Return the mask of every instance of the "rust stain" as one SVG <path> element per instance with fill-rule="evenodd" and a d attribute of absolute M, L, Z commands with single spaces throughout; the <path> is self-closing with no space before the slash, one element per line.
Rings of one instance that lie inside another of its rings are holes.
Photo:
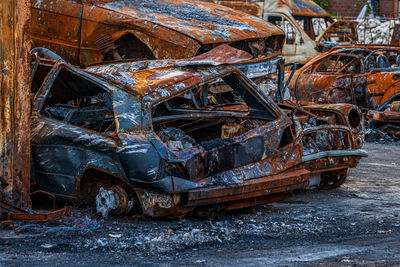
<path fill-rule="evenodd" d="M 1 91 L 0 104 L 1 108 L 0 115 L 0 127 L 1 131 L 0 140 L 0 157 L 1 161 L 0 180 L 0 186 L 3 190 L 0 194 L 0 199 L 19 207 L 29 207 L 30 167 L 30 99 L 29 94 L 30 52 L 30 0 L 18 1 L 9 1 L 1 1 L 0 6 L 2 12 L 0 16 L 0 24 L 2 28 L 0 41 L 1 45 L 0 56 L 1 61 L 0 68 L 0 77 Z"/>

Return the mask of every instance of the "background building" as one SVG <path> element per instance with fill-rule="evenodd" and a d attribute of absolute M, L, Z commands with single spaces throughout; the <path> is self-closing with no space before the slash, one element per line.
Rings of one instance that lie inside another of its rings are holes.
<path fill-rule="evenodd" d="M 362 8 L 367 1 L 368 0 L 329 0 L 329 6 L 325 9 L 332 14 L 336 14 L 342 17 L 357 17 Z M 391 18 L 399 16 L 399 0 L 372 0 L 374 5 L 378 10 L 376 15 L 377 15 L 383 18 Z"/>

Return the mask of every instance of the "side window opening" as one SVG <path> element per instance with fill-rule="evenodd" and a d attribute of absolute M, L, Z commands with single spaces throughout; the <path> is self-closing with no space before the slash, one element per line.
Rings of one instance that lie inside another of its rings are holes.
<path fill-rule="evenodd" d="M 278 148 L 282 148 L 292 143 L 294 139 L 293 137 L 292 126 L 288 126 L 284 131 L 282 135 L 280 143 Z"/>
<path fill-rule="evenodd" d="M 359 58 L 352 57 L 342 56 L 335 67 L 335 72 L 342 73 L 360 73 L 361 71 L 361 62 Z"/>
<path fill-rule="evenodd" d="M 115 123 L 112 104 L 111 94 L 93 82 L 76 74 L 65 68 L 63 68 L 59 73 L 52 85 L 45 101 L 41 114 L 47 117 L 51 118 L 102 133 L 107 133 L 115 131 Z"/>
<path fill-rule="evenodd" d="M 316 71 L 314 72 L 320 72 L 318 73 L 324 72 L 322 73 L 333 72 L 334 70 L 339 56 L 333 55 L 328 58 L 324 60 L 316 67 Z"/>
<path fill-rule="evenodd" d="M 317 37 L 330 25 L 327 19 L 323 18 L 312 18 L 312 23 L 315 35 L 315 37 Z"/>
<path fill-rule="evenodd" d="M 269 16 L 268 19 L 268 21 L 272 23 L 282 29 L 285 33 L 286 40 L 286 44 L 294 44 L 296 39 L 296 29 L 291 22 L 284 18 L 280 16 Z"/>
<path fill-rule="evenodd" d="M 34 71 L 31 83 L 31 97 L 33 97 L 38 91 L 42 85 L 47 75 L 53 67 L 53 65 L 39 64 L 41 63 L 37 62 L 38 64 L 37 68 L 33 69 L 35 67 L 36 62 L 33 62 L 31 67 L 33 70 Z"/>
<path fill-rule="evenodd" d="M 193 146 L 200 145 L 207 150 L 219 145 L 231 143 L 233 137 L 239 136 L 249 131 L 276 119 L 274 113 L 267 108 L 258 98 L 251 93 L 242 80 L 235 75 L 231 74 L 220 79 L 201 86 L 189 89 L 178 95 L 153 107 L 152 113 L 153 125 L 154 130 L 160 138 L 168 147 L 174 151 L 180 151 Z"/>
<path fill-rule="evenodd" d="M 294 17 L 297 23 L 312 40 L 315 40 L 316 35 L 315 32 L 315 28 L 313 24 L 313 18 L 305 16 L 298 16 L 294 15 L 293 17 Z"/>
<path fill-rule="evenodd" d="M 360 59 L 355 57 L 349 56 L 343 56 L 334 55 L 321 62 L 317 67 L 316 72 L 320 72 L 345 73 L 360 73 L 361 71 L 361 63 Z"/>

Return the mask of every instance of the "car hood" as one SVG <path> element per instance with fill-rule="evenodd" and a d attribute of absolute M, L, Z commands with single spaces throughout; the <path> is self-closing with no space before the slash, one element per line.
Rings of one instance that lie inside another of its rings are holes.
<path fill-rule="evenodd" d="M 277 27 L 256 17 L 250 16 L 242 12 L 218 5 L 210 3 L 205 3 L 197 1 L 169 0 L 164 0 L 156 1 L 150 0 L 146 1 L 138 0 L 121 1 L 115 0 L 91 0 L 93 5 L 110 10 L 129 16 L 142 19 L 150 22 L 176 31 L 192 38 L 203 44 L 219 43 L 224 42 L 231 42 L 249 39 L 266 38 L 275 35 L 283 35 L 283 32 Z"/>

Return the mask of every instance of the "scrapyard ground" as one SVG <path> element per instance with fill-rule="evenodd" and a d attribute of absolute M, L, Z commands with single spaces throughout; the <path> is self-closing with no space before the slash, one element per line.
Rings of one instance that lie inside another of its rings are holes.
<path fill-rule="evenodd" d="M 61 224 L 27 224 L 3 225 L 0 235 L 0 265 L 8 266 L 25 265 L 122 265 L 135 265 L 150 266 L 155 264 L 168 266 L 173 265 L 191 266 L 218 265 L 224 266 L 241 265 L 287 265 L 298 264 L 305 265 L 400 264 L 399 248 L 400 244 L 400 146 L 396 144 L 385 144 L 367 143 L 364 148 L 369 152 L 369 158 L 362 160 L 358 168 L 350 171 L 348 180 L 341 188 L 330 191 L 310 190 L 299 192 L 293 197 L 282 202 L 231 212 L 221 219 L 211 221 L 188 218 L 180 220 L 156 220 L 140 218 L 102 220 L 83 216 L 66 220 Z"/>

